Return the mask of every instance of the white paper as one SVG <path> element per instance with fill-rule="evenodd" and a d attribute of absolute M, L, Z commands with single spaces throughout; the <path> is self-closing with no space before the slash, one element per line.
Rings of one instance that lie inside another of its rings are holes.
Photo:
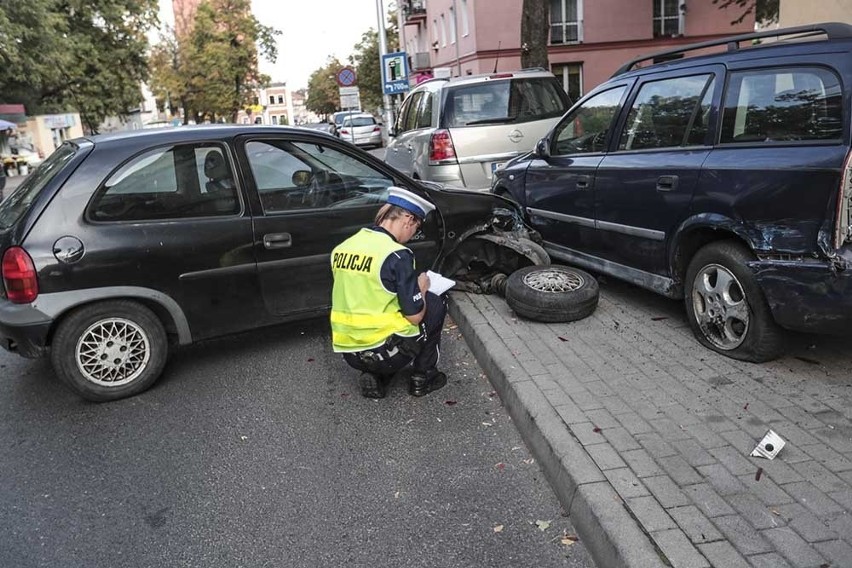
<path fill-rule="evenodd" d="M 455 281 L 447 278 L 438 273 L 429 270 L 427 274 L 430 280 L 430 284 L 429 291 L 437 295 L 441 295 L 450 289 L 455 285 Z"/>
<path fill-rule="evenodd" d="M 751 454 L 752 457 L 763 457 L 772 460 L 779 453 L 786 443 L 777 433 L 770 429 Z"/>

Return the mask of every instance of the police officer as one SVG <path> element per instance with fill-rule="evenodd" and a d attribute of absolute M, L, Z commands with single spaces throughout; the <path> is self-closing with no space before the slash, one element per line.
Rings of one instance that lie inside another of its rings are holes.
<path fill-rule="evenodd" d="M 436 369 L 440 353 L 440 336 L 446 314 L 445 298 L 429 292 L 429 277 L 424 273 L 416 274 L 414 254 L 404 245 L 414 236 L 427 216 L 436 207 L 425 199 L 408 190 L 391 186 L 386 204 L 379 209 L 373 227 L 362 229 L 335 248 L 332 254 L 333 286 L 331 320 L 333 350 L 342 354 L 348 365 L 363 372 L 359 382 L 362 395 L 369 398 L 384 398 L 388 384 L 395 373 L 410 363 L 413 367 L 408 392 L 413 396 L 423 396 L 446 385 L 446 375 Z"/>

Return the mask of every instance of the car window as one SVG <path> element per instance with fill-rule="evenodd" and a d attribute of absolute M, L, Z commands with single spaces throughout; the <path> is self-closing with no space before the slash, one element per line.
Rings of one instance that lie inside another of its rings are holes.
<path fill-rule="evenodd" d="M 404 130 L 407 131 L 417 128 L 418 120 L 418 109 L 424 93 L 422 92 L 418 92 L 411 96 L 411 103 L 407 111 L 405 119 Z"/>
<path fill-rule="evenodd" d="M 451 88 L 448 94 L 444 111 L 443 123 L 449 128 L 493 124 L 520 123 L 561 116 L 568 108 L 568 98 L 554 78 L 532 78 L 497 81 L 489 81 Z"/>
<path fill-rule="evenodd" d="M 573 110 L 558 126 L 554 134 L 551 152 L 556 155 L 599 152 L 604 152 L 607 135 L 619 110 L 619 104 L 626 88 L 621 86 L 597 94 L 587 100 L 579 107 Z"/>
<path fill-rule="evenodd" d="M 724 143 L 826 140 L 841 139 L 843 130 L 842 91 L 837 76 L 824 68 L 791 68 L 731 72 L 726 94 L 720 143 Z"/>
<path fill-rule="evenodd" d="M 411 107 L 411 103 L 413 96 L 409 95 L 403 102 L 396 120 L 394 129 L 397 134 L 401 133 L 405 131 L 405 123 L 408 112 Z"/>
<path fill-rule="evenodd" d="M 376 120 L 372 116 L 366 117 L 356 117 L 351 118 L 347 117 L 344 119 L 343 124 L 344 127 L 349 126 L 355 126 L 353 127 L 376 125 Z"/>
<path fill-rule="evenodd" d="M 240 208 L 233 169 L 223 148 L 218 145 L 203 143 L 199 144 L 184 144 L 150 150 L 136 157 L 110 175 L 95 195 L 89 209 L 90 218 L 97 221 L 153 220 L 192 217 L 227 215 L 238 213 Z"/>
<path fill-rule="evenodd" d="M 268 214 L 307 209 L 352 207 L 377 204 L 385 200 L 387 188 L 393 185 L 393 180 L 359 158 L 324 144 L 283 140 L 257 140 L 246 143 L 246 152 L 264 212 Z"/>
<path fill-rule="evenodd" d="M 675 147 L 684 146 L 690 138 L 686 135 L 695 129 L 692 139 L 702 143 L 701 130 L 706 133 L 705 117 L 701 111 L 701 103 L 714 77 L 713 75 L 688 76 L 648 82 L 642 85 L 633 103 L 622 133 L 618 148 L 622 150 L 630 150 Z"/>
<path fill-rule="evenodd" d="M 433 102 L 434 94 L 430 92 L 424 92 L 418 107 L 418 115 L 416 121 L 416 128 L 428 128 L 432 126 Z"/>
<path fill-rule="evenodd" d="M 55 151 L 25 179 L 15 191 L 0 203 L 0 229 L 7 229 L 16 223 L 25 213 L 42 190 L 62 169 L 75 156 L 78 146 L 67 143 L 62 145 Z"/>

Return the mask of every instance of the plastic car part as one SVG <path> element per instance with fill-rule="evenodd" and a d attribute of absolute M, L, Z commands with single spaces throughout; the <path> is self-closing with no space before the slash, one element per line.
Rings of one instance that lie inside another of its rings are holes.
<path fill-rule="evenodd" d="M 59 324 L 51 349 L 51 361 L 55 372 L 65 383 L 85 399 L 96 402 L 116 400 L 137 394 L 149 388 L 159 378 L 168 356 L 167 336 L 162 323 L 152 311 L 143 305 L 132 301 L 118 300 L 89 304 L 73 312 Z"/>
<path fill-rule="evenodd" d="M 441 273 L 457 281 L 455 290 L 487 294 L 494 293 L 503 294 L 506 276 L 520 268 L 532 265 L 550 265 L 550 257 L 540 245 L 531 240 L 526 232 L 521 236 L 514 232 L 494 232 L 474 235 L 464 240 L 442 264 Z"/>
<path fill-rule="evenodd" d="M 599 298 L 599 289 L 597 281 L 587 272 L 571 267 L 558 265 L 525 267 L 511 274 L 506 283 L 506 299 L 508 304 L 518 315 L 530 319 L 545 322 L 569 322 L 585 318 L 595 311 Z"/>
<path fill-rule="evenodd" d="M 734 359 L 755 362 L 769 361 L 780 356 L 784 348 L 784 335 L 782 330 L 775 322 L 765 299 L 753 274 L 746 263 L 755 259 L 744 246 L 734 241 L 718 241 L 705 246 L 696 253 L 687 268 L 685 303 L 688 319 L 695 336 L 702 345 Z"/>

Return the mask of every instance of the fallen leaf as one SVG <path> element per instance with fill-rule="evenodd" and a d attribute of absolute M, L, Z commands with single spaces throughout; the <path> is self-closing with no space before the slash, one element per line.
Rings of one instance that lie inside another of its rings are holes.
<path fill-rule="evenodd" d="M 597 433 L 601 433 L 602 431 L 600 427 L 595 426 L 594 428 L 593 426 L 593 432 Z"/>
<path fill-rule="evenodd" d="M 747 402 L 744 406 L 743 408 L 744 410 L 748 410 L 749 404 L 751 404 Z"/>
<path fill-rule="evenodd" d="M 563 342 L 567 342 L 569 340 L 564 337 L 560 336 L 557 336 L 559 340 Z"/>
<path fill-rule="evenodd" d="M 570 546 L 577 542 L 578 538 L 578 536 L 565 534 L 561 539 L 561 543 L 566 546 Z"/>
<path fill-rule="evenodd" d="M 535 523 L 539 530 L 544 531 L 545 531 L 549 528 L 551 524 L 550 521 L 546 521 L 538 520 Z"/>
<path fill-rule="evenodd" d="M 759 481 L 761 477 L 763 472 L 763 468 L 761 467 L 759 467 L 756 473 L 755 477 L 755 481 Z"/>
<path fill-rule="evenodd" d="M 660 321 L 668 319 L 668 317 L 666 316 L 659 316 L 655 317 L 652 317 L 651 320 L 654 321 Z"/>
<path fill-rule="evenodd" d="M 498 525 L 494 527 L 493 526 L 493 531 L 496 533 L 502 532 L 504 527 L 504 525 Z"/>
<path fill-rule="evenodd" d="M 307 362 L 313 362 L 316 360 L 313 358 L 309 358 L 308 357 Z"/>
<path fill-rule="evenodd" d="M 498 463 L 495 466 L 498 470 L 503 471 L 505 468 L 505 464 L 502 462 Z"/>
<path fill-rule="evenodd" d="M 394 497 L 398 499 L 400 495 L 400 493 L 398 490 L 396 493 L 395 491 Z"/>
<path fill-rule="evenodd" d="M 452 406 L 457 404 L 457 401 L 453 400 L 445 400 L 445 404 L 448 406 Z"/>

